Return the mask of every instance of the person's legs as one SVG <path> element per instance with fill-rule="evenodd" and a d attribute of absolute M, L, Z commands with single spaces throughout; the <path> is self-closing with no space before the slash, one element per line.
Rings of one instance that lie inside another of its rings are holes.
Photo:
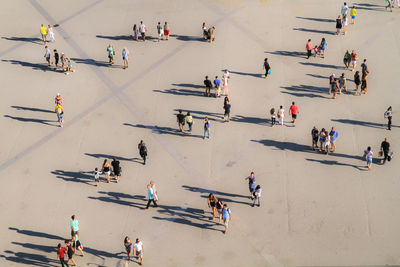
<path fill-rule="evenodd" d="M 158 206 L 155 200 L 154 199 L 152 200 L 153 204 L 154 207 L 158 207 Z"/>
<path fill-rule="evenodd" d="M 210 133 L 209 129 L 206 130 L 207 136 L 207 138 L 210 138 Z"/>
<path fill-rule="evenodd" d="M 151 199 L 149 199 L 146 206 L 146 209 L 148 209 L 150 205 L 151 201 Z"/>
<path fill-rule="evenodd" d="M 260 197 L 257 197 L 257 200 L 258 204 L 257 204 L 259 208 L 260 206 Z"/>
<path fill-rule="evenodd" d="M 390 117 L 388 117 L 388 130 L 391 130 L 392 120 L 392 118 Z"/>
<path fill-rule="evenodd" d="M 256 196 L 253 200 L 253 202 L 251 206 L 254 207 L 257 199 Z"/>
<path fill-rule="evenodd" d="M 384 154 L 383 164 L 385 164 L 388 157 L 388 151 L 384 151 L 383 150 Z"/>

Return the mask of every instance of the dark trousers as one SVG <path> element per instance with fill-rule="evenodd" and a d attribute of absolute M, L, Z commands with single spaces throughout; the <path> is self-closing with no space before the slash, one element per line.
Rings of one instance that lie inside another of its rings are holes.
<path fill-rule="evenodd" d="M 271 68 L 266 68 L 265 77 L 267 77 L 269 73 L 269 69 Z"/>
<path fill-rule="evenodd" d="M 63 266 L 69 267 L 69 266 L 65 260 L 64 258 L 60 258 L 60 262 L 62 267 L 65 267 Z"/>
<path fill-rule="evenodd" d="M 383 164 L 385 164 L 385 163 L 388 158 L 389 151 L 383 151 L 384 155 Z"/>
<path fill-rule="evenodd" d="M 153 202 L 154 207 L 158 207 L 158 206 L 155 200 L 153 199 L 149 199 L 147 204 L 146 207 L 147 208 L 149 208 L 151 202 Z"/>
<path fill-rule="evenodd" d="M 146 159 L 147 153 L 142 153 L 140 154 L 144 162 L 143 161 L 144 166 L 146 163 Z"/>
<path fill-rule="evenodd" d="M 307 50 L 307 58 L 309 58 L 311 56 L 312 50 Z"/>
<path fill-rule="evenodd" d="M 392 117 L 388 117 L 388 130 L 391 130 L 392 121 Z"/>
<path fill-rule="evenodd" d="M 273 117 L 271 119 L 271 124 L 274 125 L 276 124 L 276 119 L 277 118 Z"/>

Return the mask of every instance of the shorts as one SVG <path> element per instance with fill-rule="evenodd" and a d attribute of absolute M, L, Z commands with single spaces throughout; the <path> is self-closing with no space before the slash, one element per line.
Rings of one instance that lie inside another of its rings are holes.
<path fill-rule="evenodd" d="M 126 64 L 128 61 L 128 59 L 123 57 L 123 60 Z"/>
<path fill-rule="evenodd" d="M 224 218 L 223 221 L 226 228 L 229 226 L 229 218 Z"/>
<path fill-rule="evenodd" d="M 42 38 L 42 39 L 46 38 L 47 35 L 43 34 L 41 34 Z"/>
<path fill-rule="evenodd" d="M 166 36 L 170 34 L 170 30 L 164 30 L 164 35 L 166 35 Z"/>
<path fill-rule="evenodd" d="M 372 158 L 367 158 L 366 162 L 367 160 L 367 165 L 371 165 L 372 163 Z"/>
<path fill-rule="evenodd" d="M 138 256 L 143 257 L 143 252 L 141 251 L 136 251 L 136 256 L 138 257 L 140 257 Z"/>
<path fill-rule="evenodd" d="M 158 32 L 158 36 L 161 37 L 163 36 L 163 32 L 161 31 L 162 32 Z"/>
<path fill-rule="evenodd" d="M 100 180 L 99 176 L 97 179 L 95 176 L 95 181 L 97 182 L 101 181 Z"/>
<path fill-rule="evenodd" d="M 230 116 L 230 110 L 229 112 L 226 112 L 225 111 L 224 116 Z"/>
<path fill-rule="evenodd" d="M 114 175 L 117 176 L 121 176 L 121 174 L 120 170 L 116 170 L 115 172 L 114 170 Z"/>
<path fill-rule="evenodd" d="M 111 174 L 111 171 L 107 171 L 102 173 L 109 175 Z"/>
<path fill-rule="evenodd" d="M 355 65 L 357 62 L 356 60 L 352 60 L 351 63 Z"/>
<path fill-rule="evenodd" d="M 141 36 L 144 37 L 145 36 L 145 32 L 141 32 Z"/>
<path fill-rule="evenodd" d="M 331 142 L 330 140 L 331 144 L 335 144 L 336 142 L 336 140 L 331 140 Z"/>
<path fill-rule="evenodd" d="M 355 16 L 351 16 L 352 19 L 355 19 L 357 17 Z"/>
<path fill-rule="evenodd" d="M 59 121 L 61 121 L 63 118 L 63 114 L 57 114 L 58 120 Z"/>
<path fill-rule="evenodd" d="M 222 214 L 220 213 L 222 213 L 222 209 L 217 209 L 218 213 Z"/>
<path fill-rule="evenodd" d="M 297 114 L 292 114 L 292 118 L 295 119 L 297 118 Z"/>
<path fill-rule="evenodd" d="M 179 121 L 179 125 L 185 126 L 183 125 L 185 125 L 185 121 Z"/>

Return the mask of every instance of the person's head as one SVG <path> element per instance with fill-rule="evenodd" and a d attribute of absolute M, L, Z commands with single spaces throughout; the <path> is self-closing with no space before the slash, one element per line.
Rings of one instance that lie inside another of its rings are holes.
<path fill-rule="evenodd" d="M 356 53 L 355 50 L 352 50 L 352 53 L 355 54 Z"/>
<path fill-rule="evenodd" d="M 165 25 L 169 24 L 167 23 L 169 22 L 165 21 Z"/>
<path fill-rule="evenodd" d="M 347 15 L 344 15 L 343 19 L 345 19 L 343 20 L 347 19 Z"/>
<path fill-rule="evenodd" d="M 268 58 L 265 58 L 264 61 L 268 61 Z"/>
<path fill-rule="evenodd" d="M 332 127 L 331 130 L 334 131 L 335 131 L 335 127 Z"/>
<path fill-rule="evenodd" d="M 335 76 L 334 72 L 333 74 L 332 72 L 331 76 Z"/>
<path fill-rule="evenodd" d="M 127 235 L 124 239 L 124 241 L 125 243 L 130 241 L 130 239 Z"/>
<path fill-rule="evenodd" d="M 205 115 L 205 120 L 208 121 L 208 117 L 206 116 Z"/>
<path fill-rule="evenodd" d="M 203 26 L 205 26 L 206 25 L 204 21 L 202 25 Z"/>
<path fill-rule="evenodd" d="M 205 79 L 208 79 L 208 76 L 205 76 Z"/>
<path fill-rule="evenodd" d="M 271 114 L 271 115 L 275 113 L 275 108 L 271 108 L 270 112 Z"/>
<path fill-rule="evenodd" d="M 49 47 L 46 45 L 45 48 L 46 49 Z"/>
<path fill-rule="evenodd" d="M 75 220 L 75 215 L 72 215 L 71 218 L 73 220 Z"/>
<path fill-rule="evenodd" d="M 357 72 L 354 74 L 359 75 L 359 71 L 355 71 Z"/>
<path fill-rule="evenodd" d="M 322 42 L 325 42 L 325 38 L 322 38 Z"/>
<path fill-rule="evenodd" d="M 149 183 L 147 186 L 147 189 L 150 189 L 151 185 Z"/>
<path fill-rule="evenodd" d="M 48 25 L 48 28 L 51 28 L 51 25 Z"/>
<path fill-rule="evenodd" d="M 210 193 L 209 196 L 210 199 L 213 199 L 214 197 L 213 193 Z"/>
<path fill-rule="evenodd" d="M 318 48 L 318 46 L 316 44 L 314 48 Z"/>
<path fill-rule="evenodd" d="M 339 15 L 338 18 L 339 19 L 342 17 Z"/>
<path fill-rule="evenodd" d="M 292 105 L 295 105 L 295 102 L 293 100 Z"/>
<path fill-rule="evenodd" d="M 187 116 L 191 116 L 190 112 L 187 112 Z"/>
<path fill-rule="evenodd" d="M 388 142 L 388 137 L 385 137 L 385 141 Z"/>
<path fill-rule="evenodd" d="M 389 110 L 390 110 L 391 112 L 392 108 L 390 105 L 388 109 Z"/>
<path fill-rule="evenodd" d="M 95 171 L 98 171 L 98 168 L 96 166 Z"/>
<path fill-rule="evenodd" d="M 363 62 L 366 63 L 367 59 L 364 59 Z"/>
<path fill-rule="evenodd" d="M 116 157 L 113 157 L 113 161 L 117 161 Z"/>
<path fill-rule="evenodd" d="M 341 76 L 344 77 L 345 75 L 346 74 L 342 73 Z"/>
<path fill-rule="evenodd" d="M 314 130 L 318 130 L 316 126 L 313 127 Z"/>
<path fill-rule="evenodd" d="M 281 109 L 284 107 L 281 105 L 280 108 Z"/>
<path fill-rule="evenodd" d="M 260 189 L 261 187 L 262 186 L 258 185 L 256 186 L 256 190 Z"/>
<path fill-rule="evenodd" d="M 252 171 L 250 175 L 252 177 L 254 177 L 254 172 Z"/>
<path fill-rule="evenodd" d="M 41 24 L 42 27 L 45 25 Z"/>
<path fill-rule="evenodd" d="M 325 132 L 325 129 L 323 128 L 322 127 L 321 132 Z"/>
<path fill-rule="evenodd" d="M 227 204 L 224 204 L 223 207 L 225 210 L 227 208 Z"/>
<path fill-rule="evenodd" d="M 155 182 L 151 180 L 150 183 L 151 186 L 154 186 L 155 184 Z"/>
<path fill-rule="evenodd" d="M 139 243 L 140 242 L 139 238 L 136 238 L 136 243 Z"/>
<path fill-rule="evenodd" d="M 141 140 L 140 143 L 141 145 L 143 142 L 143 140 Z"/>
<path fill-rule="evenodd" d="M 178 112 L 179 112 L 180 115 L 182 112 L 182 110 L 180 108 Z"/>
<path fill-rule="evenodd" d="M 160 25 L 160 22 L 158 22 L 158 25 Z"/>
<path fill-rule="evenodd" d="M 61 244 L 60 243 L 57 245 L 58 249 L 62 248 L 61 247 Z"/>
<path fill-rule="evenodd" d="M 308 42 L 311 42 L 311 39 L 308 39 Z"/>
<path fill-rule="evenodd" d="M 225 72 L 228 72 L 228 69 L 225 69 Z"/>
<path fill-rule="evenodd" d="M 344 1 L 344 5 L 347 5 L 346 1 L 345 3 Z"/>
<path fill-rule="evenodd" d="M 65 244 L 68 245 L 70 244 L 70 240 L 65 240 Z"/>
<path fill-rule="evenodd" d="M 55 49 L 52 51 L 56 53 L 58 51 Z"/>
<path fill-rule="evenodd" d="M 140 24 L 143 24 L 143 21 L 141 21 Z"/>
<path fill-rule="evenodd" d="M 216 81 L 218 78 L 218 76 L 215 76 Z"/>
<path fill-rule="evenodd" d="M 371 147 L 369 146 L 368 145 L 367 151 L 371 151 Z"/>

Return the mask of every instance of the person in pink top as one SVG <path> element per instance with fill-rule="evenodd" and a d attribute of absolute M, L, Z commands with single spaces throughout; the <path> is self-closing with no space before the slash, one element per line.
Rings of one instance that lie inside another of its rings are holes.
<path fill-rule="evenodd" d="M 294 127 L 296 124 L 297 114 L 299 113 L 298 108 L 295 104 L 295 102 L 292 102 L 292 104 L 289 109 L 289 114 L 293 115 L 292 116 L 292 121 Z"/>
<path fill-rule="evenodd" d="M 308 58 L 312 55 L 311 54 L 313 47 L 311 39 L 308 39 L 308 41 L 306 45 L 307 55 L 307 59 L 310 59 Z"/>

